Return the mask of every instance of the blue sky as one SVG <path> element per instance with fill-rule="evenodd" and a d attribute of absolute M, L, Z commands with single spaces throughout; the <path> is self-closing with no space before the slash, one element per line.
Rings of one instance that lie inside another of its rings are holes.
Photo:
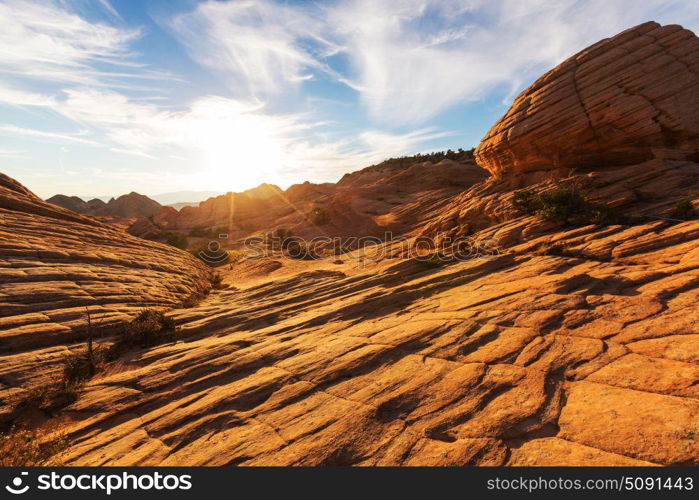
<path fill-rule="evenodd" d="M 675 0 L 343 0 L 316 2 L 259 0 L 208 1 L 178 0 L 0 0 L 0 169 L 43 197 L 59 193 L 74 195 L 116 195 L 135 190 L 149 195 L 180 190 L 242 190 L 266 181 L 284 186 L 303 181 L 337 181 L 343 173 L 398 155 L 450 148 L 472 148 L 518 93 L 543 72 L 592 43 L 647 20 L 682 25 L 695 31 L 699 28 L 699 2 Z"/>

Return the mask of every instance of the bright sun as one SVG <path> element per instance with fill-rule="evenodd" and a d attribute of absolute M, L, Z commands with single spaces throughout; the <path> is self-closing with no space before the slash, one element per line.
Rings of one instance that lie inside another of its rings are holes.
<path fill-rule="evenodd" d="M 254 187 L 264 182 L 272 183 L 277 182 L 283 163 L 284 140 L 275 124 L 259 115 L 247 113 L 234 113 L 228 116 L 210 116 L 198 122 L 196 134 L 201 155 L 198 162 L 201 167 L 201 183 L 221 191 L 240 191 Z"/>

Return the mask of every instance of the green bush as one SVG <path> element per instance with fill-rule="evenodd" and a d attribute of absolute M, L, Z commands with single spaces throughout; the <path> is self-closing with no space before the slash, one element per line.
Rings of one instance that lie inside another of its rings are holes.
<path fill-rule="evenodd" d="M 515 192 L 511 200 L 511 206 L 520 212 L 531 215 L 537 212 L 541 207 L 541 201 L 537 193 L 534 190 L 529 189 L 525 190 L 520 190 Z"/>
<path fill-rule="evenodd" d="M 584 221 L 590 224 L 601 225 L 610 225 L 625 224 L 629 223 L 630 219 L 622 214 L 616 207 L 612 207 L 605 205 L 596 205 L 588 208 L 583 217 Z"/>
<path fill-rule="evenodd" d="M 79 396 L 80 384 L 76 383 L 71 383 L 64 379 L 59 381 L 41 385 L 30 389 L 24 393 L 18 398 L 11 401 L 11 406 L 14 410 L 18 410 L 30 408 L 41 410 L 50 414 L 68 406 L 77 400 Z"/>
<path fill-rule="evenodd" d="M 574 184 L 566 185 L 560 183 L 555 185 L 553 189 L 545 192 L 538 193 L 531 189 L 516 191 L 511 198 L 511 206 L 519 212 L 530 215 L 534 214 L 546 220 L 568 224 L 572 222 L 601 225 L 627 224 L 631 222 L 631 219 L 623 215 L 617 208 L 606 205 L 593 204 L 586 201 L 578 186 Z"/>
<path fill-rule="evenodd" d="M 101 348 L 91 350 L 92 352 L 77 353 L 66 356 L 63 360 L 63 383 L 65 387 L 71 386 L 76 387 L 93 377 L 105 360 L 105 350 Z"/>
<path fill-rule="evenodd" d="M 163 312 L 151 309 L 143 309 L 138 316 L 128 323 L 124 325 L 121 333 L 117 341 L 109 347 L 106 357 L 110 361 L 122 354 L 122 352 L 131 348 L 140 348 L 152 346 L 164 342 L 170 341 L 174 338 L 176 331 L 176 326 L 174 320 L 165 316 Z"/>
<path fill-rule="evenodd" d="M 214 289 L 221 289 L 222 287 L 223 278 L 221 274 L 217 272 L 212 276 L 211 282 Z"/>
<path fill-rule="evenodd" d="M 124 324 L 121 333 L 113 344 L 107 348 L 92 345 L 92 324 L 88 313 L 88 334 L 85 352 L 71 353 L 62 360 L 62 376 L 59 380 L 32 388 L 9 401 L 10 410 L 4 425 L 11 426 L 26 409 L 38 410 L 51 415 L 75 402 L 79 397 L 84 384 L 111 362 L 119 358 L 124 352 L 134 348 L 146 347 L 173 340 L 177 332 L 174 320 L 166 317 L 162 312 L 146 308 L 133 320 Z M 12 450 L 17 455 L 10 455 L 10 460 L 12 465 L 42 465 L 45 459 L 55 453 L 55 443 L 49 442 L 34 448 L 21 450 Z M 8 433 L 0 435 L 0 465 L 11 463 L 4 461 L 11 443 L 23 440 L 28 434 L 12 430 Z"/>
<path fill-rule="evenodd" d="M 565 257 L 576 257 L 577 255 L 576 253 L 569 250 L 568 248 L 568 244 L 561 242 L 556 243 L 552 244 L 545 249 L 544 254 L 547 255 Z"/>
<path fill-rule="evenodd" d="M 555 188 L 547 192 L 539 194 L 539 198 L 541 206 L 537 213 L 544 219 L 557 222 L 568 223 L 570 218 L 583 212 L 585 208 L 585 201 L 583 197 L 576 186 L 557 185 Z"/>
<path fill-rule="evenodd" d="M 180 305 L 180 307 L 184 308 L 188 308 L 195 307 L 205 298 L 205 294 L 197 292 L 194 292 L 183 299 Z"/>

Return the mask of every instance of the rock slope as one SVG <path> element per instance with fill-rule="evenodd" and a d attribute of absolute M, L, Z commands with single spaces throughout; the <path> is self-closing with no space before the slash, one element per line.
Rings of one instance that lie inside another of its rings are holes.
<path fill-rule="evenodd" d="M 44 202 L 11 178 L 0 173 L 0 352 L 4 353 L 67 342 L 75 339 L 85 325 L 85 308 L 89 307 L 95 320 L 106 326 L 132 315 L 145 306 L 175 306 L 188 296 L 209 289 L 210 270 L 189 255 L 170 247 L 142 240 L 96 220 Z"/>
<path fill-rule="evenodd" d="M 577 236 L 588 246 L 610 247 L 624 257 L 605 263 L 590 259 L 539 255 L 522 251 L 430 269 L 412 261 L 387 260 L 366 268 L 333 266 L 327 260 L 301 273 L 247 283 L 236 280 L 238 290 L 216 292 L 205 304 L 173 315 L 182 326 L 184 341 L 137 353 L 127 369 L 93 380 L 67 415 L 73 443 L 65 458 L 71 464 L 272 465 L 699 465 L 699 311 L 692 306 L 699 298 L 699 221 L 672 227 L 647 227 L 614 235 L 601 229 Z"/>

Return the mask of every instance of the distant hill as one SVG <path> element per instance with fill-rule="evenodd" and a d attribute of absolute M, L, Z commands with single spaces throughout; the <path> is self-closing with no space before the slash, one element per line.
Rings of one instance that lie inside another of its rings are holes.
<path fill-rule="evenodd" d="M 82 199 L 76 196 L 70 196 L 59 194 L 57 194 L 46 200 L 47 202 L 70 210 L 77 213 L 83 214 L 89 212 L 89 207 L 87 203 Z"/>
<path fill-rule="evenodd" d="M 421 154 L 386 160 L 378 164 L 347 174 L 337 183 L 316 184 L 308 182 L 293 185 L 284 190 L 275 185 L 266 183 L 242 192 L 232 192 L 208 199 L 195 206 L 184 206 L 182 202 L 164 207 L 152 217 L 143 217 L 133 223 L 128 230 L 133 235 L 152 238 L 166 237 L 175 232 L 195 237 L 212 232 L 230 234 L 232 238 L 264 234 L 280 229 L 291 230 L 295 236 L 312 237 L 320 233 L 325 236 L 382 235 L 387 231 L 403 233 L 416 229 L 431 215 L 439 214 L 451 196 L 486 178 L 488 173 L 476 165 L 471 151 L 460 150 Z"/>
<path fill-rule="evenodd" d="M 112 216 L 128 218 L 135 217 L 145 217 L 153 215 L 161 210 L 162 205 L 146 196 L 135 192 L 132 192 L 115 198 L 111 198 L 107 203 L 97 198 L 87 201 L 87 202 L 76 196 L 69 196 L 57 194 L 45 201 L 80 214 L 95 216 Z"/>
<path fill-rule="evenodd" d="M 161 209 L 162 205 L 156 201 L 146 196 L 135 192 L 128 193 L 130 194 L 123 195 L 115 199 L 111 199 L 106 205 L 96 210 L 94 215 L 107 215 L 123 217 L 133 217 L 150 216 L 156 214 Z"/>

